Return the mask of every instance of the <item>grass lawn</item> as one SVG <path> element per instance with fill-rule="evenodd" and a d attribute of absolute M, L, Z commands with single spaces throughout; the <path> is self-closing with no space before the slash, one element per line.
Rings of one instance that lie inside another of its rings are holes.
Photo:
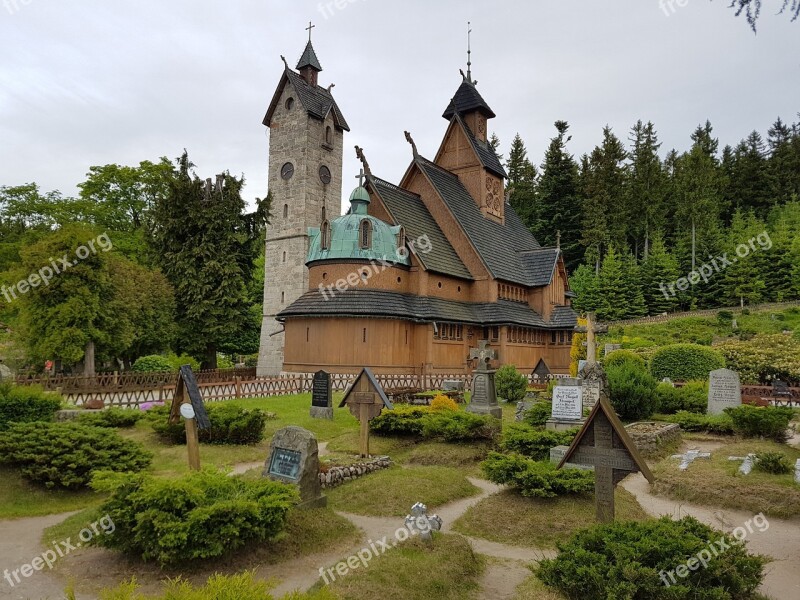
<path fill-rule="evenodd" d="M 86 490 L 81 491 L 49 490 L 43 486 L 31 483 L 22 477 L 16 469 L 1 467 L 0 473 L 0 520 L 9 519 L 40 516 L 80 510 L 100 503 L 103 497 L 93 492 Z"/>
<path fill-rule="evenodd" d="M 474 598 L 479 586 L 479 578 L 485 568 L 483 558 L 474 553 L 468 542 L 459 535 L 437 535 L 430 546 L 417 539 L 410 540 L 386 551 L 383 555 L 373 559 L 367 568 L 360 567 L 330 583 L 329 589 L 338 599 L 347 600 L 464 600 Z"/>
<path fill-rule="evenodd" d="M 510 545 L 539 548 L 555 548 L 557 542 L 564 541 L 575 531 L 595 523 L 595 505 L 593 496 L 570 496 L 552 499 L 527 498 L 510 489 L 490 496 L 471 508 L 453 524 L 454 531 L 470 536 Z M 649 518 L 633 496 L 624 489 L 617 487 L 615 493 L 617 520 L 632 520 L 641 521 Z"/>
<path fill-rule="evenodd" d="M 530 575 L 517 589 L 513 600 L 565 600 L 566 597 L 559 592 L 546 587 L 535 575 Z"/>
<path fill-rule="evenodd" d="M 464 474 L 458 469 L 446 467 L 430 467 L 416 466 L 407 468 L 393 467 L 350 482 L 325 492 L 329 500 L 329 506 L 335 510 L 368 516 L 406 516 L 413 503 L 422 502 L 433 511 L 438 507 L 452 501 L 476 495 L 480 491 L 467 480 Z"/>
<path fill-rule="evenodd" d="M 793 466 L 800 456 L 800 449 L 769 441 L 745 440 L 732 443 L 712 452 L 711 458 L 706 460 L 695 460 L 685 472 L 678 471 L 678 461 L 668 458 L 657 464 L 653 469 L 656 481 L 652 492 L 674 499 L 698 504 L 745 510 L 755 513 L 763 512 L 770 516 L 786 518 L 800 515 L 800 488 L 793 480 L 793 472 L 785 475 L 771 475 L 754 470 L 747 476 L 739 475 L 738 470 L 741 463 L 728 461 L 728 456 L 744 456 L 749 453 L 769 451 L 778 451 L 786 455 Z"/>

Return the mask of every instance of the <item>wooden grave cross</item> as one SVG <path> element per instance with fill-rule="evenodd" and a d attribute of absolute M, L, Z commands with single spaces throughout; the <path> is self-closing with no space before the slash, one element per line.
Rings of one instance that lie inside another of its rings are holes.
<path fill-rule="evenodd" d="M 614 498 L 614 488 L 624 477 L 633 472 L 641 472 L 651 484 L 654 480 L 653 476 L 635 444 L 627 433 L 607 398 L 602 394 L 584 425 L 567 451 L 557 468 L 561 468 L 568 462 L 577 464 L 594 466 L 596 518 L 598 522 L 610 522 L 614 520 L 615 509 Z"/>
<path fill-rule="evenodd" d="M 181 366 L 171 408 L 169 422 L 174 425 L 178 423 L 183 415 L 186 433 L 188 458 L 190 469 L 197 471 L 200 470 L 199 439 L 198 430 L 210 428 L 210 422 L 207 415 L 195 376 L 189 365 Z"/>
<path fill-rule="evenodd" d="M 579 326 L 575 327 L 574 331 L 580 333 L 586 333 L 587 337 L 585 344 L 587 348 L 587 367 L 596 364 L 597 360 L 597 347 L 596 334 L 608 332 L 608 326 L 595 323 L 595 314 L 591 312 L 586 314 L 587 326 Z"/>
<path fill-rule="evenodd" d="M 346 406 L 350 409 L 351 414 L 360 421 L 360 457 L 369 457 L 369 422 L 380 415 L 384 407 L 392 410 L 394 407 L 369 367 L 365 367 L 345 393 L 344 397 L 340 404 L 340 408 Z"/>

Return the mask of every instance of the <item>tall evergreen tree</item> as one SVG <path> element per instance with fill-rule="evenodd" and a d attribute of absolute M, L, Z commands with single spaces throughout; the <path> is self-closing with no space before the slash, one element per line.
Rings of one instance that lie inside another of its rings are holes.
<path fill-rule="evenodd" d="M 521 138 L 518 133 L 513 140 L 506 166 L 509 177 L 508 191 L 510 196 L 509 201 L 511 205 L 526 225 L 531 228 L 532 214 L 534 210 L 536 189 L 536 173 L 535 168 L 527 157 L 527 151 Z"/>
<path fill-rule="evenodd" d="M 654 233 L 663 231 L 666 220 L 665 192 L 666 178 L 658 153 L 661 145 L 652 122 L 645 124 L 640 120 L 632 127 L 630 139 L 632 144 L 630 170 L 630 181 L 628 186 L 627 213 L 630 218 L 629 230 L 636 249 L 642 242 L 642 255 L 646 259 L 649 253 L 650 240 Z"/>
<path fill-rule="evenodd" d="M 800 131 L 795 127 L 789 127 L 779 117 L 768 131 L 767 141 L 770 154 L 768 164 L 773 201 L 784 204 L 800 197 Z"/>
<path fill-rule="evenodd" d="M 724 270 L 724 280 L 726 296 L 730 300 L 738 303 L 743 307 L 747 304 L 754 304 L 762 301 L 765 295 L 766 286 L 759 268 L 757 244 L 753 249 L 748 242 L 758 236 L 764 229 L 764 224 L 757 219 L 752 213 L 746 215 L 738 210 L 734 215 L 729 232 L 729 245 L 735 258 L 729 266 Z M 739 253 L 739 247 L 744 249 Z"/>
<path fill-rule="evenodd" d="M 678 303 L 677 293 L 673 294 L 669 287 L 680 277 L 677 261 L 667 250 L 660 234 L 656 233 L 652 239 L 650 251 L 641 266 L 641 281 L 643 294 L 648 313 L 653 315 L 674 311 Z"/>
<path fill-rule="evenodd" d="M 625 318 L 628 312 L 628 296 L 626 288 L 625 270 L 621 259 L 615 248 L 611 246 L 603 260 L 598 281 L 598 300 L 597 315 L 599 319 L 611 321 Z"/>
<path fill-rule="evenodd" d="M 569 281 L 571 290 L 577 295 L 573 302 L 573 306 L 577 312 L 582 313 L 597 311 L 600 305 L 599 289 L 599 276 L 592 267 L 582 263 L 571 275 Z"/>
<path fill-rule="evenodd" d="M 630 252 L 622 260 L 625 288 L 624 286 L 625 298 L 626 318 L 635 318 L 647 315 L 647 309 L 643 293 L 640 267 L 634 254 Z"/>
<path fill-rule="evenodd" d="M 729 193 L 734 202 L 733 210 L 753 211 L 762 218 L 766 218 L 772 203 L 772 188 L 767 167 L 766 146 L 759 132 L 753 131 L 746 139 L 741 141 L 734 151 L 734 161 L 729 183 Z"/>

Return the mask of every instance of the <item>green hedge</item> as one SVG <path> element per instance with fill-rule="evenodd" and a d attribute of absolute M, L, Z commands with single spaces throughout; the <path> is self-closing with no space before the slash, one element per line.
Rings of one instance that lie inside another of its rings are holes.
<path fill-rule="evenodd" d="M 79 415 L 77 420 L 82 423 L 98 427 L 117 428 L 128 428 L 132 427 L 144 416 L 140 410 L 132 409 L 110 408 L 105 410 L 88 412 Z"/>
<path fill-rule="evenodd" d="M 666 415 L 662 417 L 666 421 L 679 424 L 684 431 L 691 432 L 703 432 L 721 435 L 733 435 L 735 432 L 732 418 L 728 414 L 716 415 L 707 415 L 684 411 L 680 411 L 673 415 Z"/>
<path fill-rule="evenodd" d="M 666 383 L 659 383 L 656 389 L 656 394 L 658 411 L 664 414 L 674 414 L 680 411 L 686 411 L 700 414 L 704 414 L 707 410 L 708 398 L 708 390 L 707 383 L 697 381 L 689 382 L 681 387 L 675 387 Z"/>
<path fill-rule="evenodd" d="M 447 441 L 482 440 L 493 440 L 499 433 L 501 427 L 499 420 L 489 416 L 482 416 L 460 411 L 433 411 L 428 407 L 398 407 L 393 410 L 384 412 L 370 422 L 370 430 L 380 436 L 413 437 L 429 439 L 441 439 Z"/>
<path fill-rule="evenodd" d="M 633 362 L 627 361 L 617 366 L 608 367 L 607 372 L 611 403 L 620 418 L 631 421 L 647 419 L 657 410 L 656 381 L 645 368 Z"/>
<path fill-rule="evenodd" d="M 793 409 L 788 407 L 759 407 L 748 405 L 739 406 L 725 409 L 725 413 L 732 419 L 734 431 L 745 437 L 761 437 L 770 439 L 780 443 L 786 442 L 789 436 L 788 431 L 789 423 L 793 416 Z"/>
<path fill-rule="evenodd" d="M 674 344 L 663 347 L 656 352 L 651 360 L 650 367 L 651 374 L 659 381 L 666 378 L 676 381 L 707 380 L 710 372 L 725 367 L 725 360 L 719 352 L 709 347 L 695 344 Z"/>
<path fill-rule="evenodd" d="M 161 372 L 168 373 L 173 371 L 173 366 L 168 358 L 160 355 L 151 355 L 138 358 L 134 363 L 132 367 L 132 371 L 137 372 Z"/>
<path fill-rule="evenodd" d="M 205 406 L 211 424 L 211 428 L 199 430 L 199 440 L 204 443 L 217 444 L 245 445 L 258 443 L 264 439 L 264 429 L 269 416 L 266 412 L 259 409 L 245 409 L 239 406 L 230 404 L 213 404 Z M 185 426 L 182 420 L 173 425 L 168 423 L 170 407 L 164 406 L 148 410 L 148 417 L 155 432 L 165 440 L 174 444 L 186 444 Z"/>
<path fill-rule="evenodd" d="M 552 412 L 552 404 L 548 402 L 537 402 L 523 414 L 523 422 L 535 427 L 544 427 L 548 419 L 550 419 Z"/>
<path fill-rule="evenodd" d="M 730 535 L 716 530 L 689 516 L 674 522 L 669 516 L 656 520 L 637 522 L 618 522 L 593 526 L 575 533 L 567 542 L 558 544 L 559 553 L 557 558 L 540 561 L 537 575 L 545 584 L 557 589 L 569 599 L 584 600 L 634 599 L 651 600 L 744 600 L 752 598 L 763 579 L 766 557 L 748 555 L 745 546 Z M 717 541 L 724 544 L 725 550 L 717 553 Z M 680 578 L 677 572 L 681 565 L 687 576 Z M 698 565 L 698 557 L 706 563 Z"/>
<path fill-rule="evenodd" d="M 266 479 L 246 480 L 209 469 L 189 474 L 177 479 L 161 479 L 146 475 L 120 477 L 112 474 L 99 473 L 92 484 L 95 489 L 112 494 L 99 509 L 100 514 L 107 514 L 116 526 L 114 535 L 93 537 L 93 543 L 165 565 L 183 561 L 218 557 L 247 543 L 267 540 L 275 537 L 284 529 L 288 512 L 298 499 L 296 490 L 291 486 Z"/>
<path fill-rule="evenodd" d="M 37 422 L 14 424 L 6 432 L 0 433 L 0 462 L 18 467 L 23 475 L 32 481 L 42 483 L 48 487 L 79 488 L 88 485 L 94 472 L 102 470 L 121 472 L 137 472 L 150 466 L 152 455 L 139 444 L 121 437 L 116 431 L 90 426 L 76 422 L 56 423 Z"/>
<path fill-rule="evenodd" d="M 527 392 L 527 379 L 523 374 L 519 373 L 514 365 L 504 365 L 497 370 L 495 375 L 496 393 L 498 398 L 515 403 L 523 400 Z"/>
<path fill-rule="evenodd" d="M 526 424 L 511 424 L 503 433 L 501 446 L 504 450 L 517 453 L 534 460 L 549 460 L 549 452 L 551 448 L 561 445 L 569 446 L 577 435 L 578 429 L 561 432 L 537 429 L 532 428 Z"/>
<path fill-rule="evenodd" d="M 7 429 L 12 423 L 19 422 L 52 421 L 55 413 L 61 408 L 62 400 L 58 394 L 45 392 L 38 386 L 17 386 L 7 383 L 0 383 L 0 431 Z"/>
<path fill-rule="evenodd" d="M 646 362 L 642 357 L 632 351 L 620 349 L 614 351 L 607 355 L 603 362 L 604 367 L 607 368 L 621 366 L 627 363 L 631 363 L 643 369 L 646 369 Z"/>
<path fill-rule="evenodd" d="M 489 480 L 497 484 L 514 486 L 525 497 L 550 498 L 566 495 L 590 493 L 594 488 L 594 473 L 590 471 L 567 468 L 558 470 L 552 463 L 535 461 L 518 454 L 503 454 L 492 451 L 487 458 L 481 465 L 482 470 Z"/>

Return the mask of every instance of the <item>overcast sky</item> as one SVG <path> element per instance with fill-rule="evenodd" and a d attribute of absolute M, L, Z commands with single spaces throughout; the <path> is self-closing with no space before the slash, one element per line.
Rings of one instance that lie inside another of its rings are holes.
<path fill-rule="evenodd" d="M 246 198 L 266 195 L 268 138 L 262 120 L 282 72 L 281 53 L 294 66 L 306 43 L 308 20 L 314 20 L 313 43 L 323 67 L 320 84 L 336 83 L 334 94 L 352 129 L 345 137 L 345 196 L 349 195 L 358 167 L 352 146 L 363 146 L 374 173 L 397 182 L 412 158 L 402 131 L 410 129 L 423 155 L 433 158 L 447 124 L 441 115 L 461 81 L 458 70 L 466 64 L 466 21 L 473 21 L 473 74 L 480 91 L 498 116 L 489 127 L 500 136 L 504 155 L 515 132 L 521 133 L 533 161 L 539 165 L 558 118 L 572 124 L 570 149 L 577 157 L 601 141 L 601 128 L 608 123 L 623 140 L 636 119 L 653 120 L 666 150 L 688 148 L 690 132 L 708 117 L 723 145 L 736 143 L 754 128 L 764 132 L 778 115 L 791 123 L 800 109 L 800 23 L 773 15 L 782 0 L 766 0 L 757 36 L 727 8 L 728 0 L 673 0 L 662 8 L 657 0 L 337 0 L 338 6 L 329 0 L 230 0 L 0 0 L 0 186 L 32 182 L 73 195 L 91 165 L 174 158 L 186 147 L 202 178 L 226 170 L 247 176 Z"/>

